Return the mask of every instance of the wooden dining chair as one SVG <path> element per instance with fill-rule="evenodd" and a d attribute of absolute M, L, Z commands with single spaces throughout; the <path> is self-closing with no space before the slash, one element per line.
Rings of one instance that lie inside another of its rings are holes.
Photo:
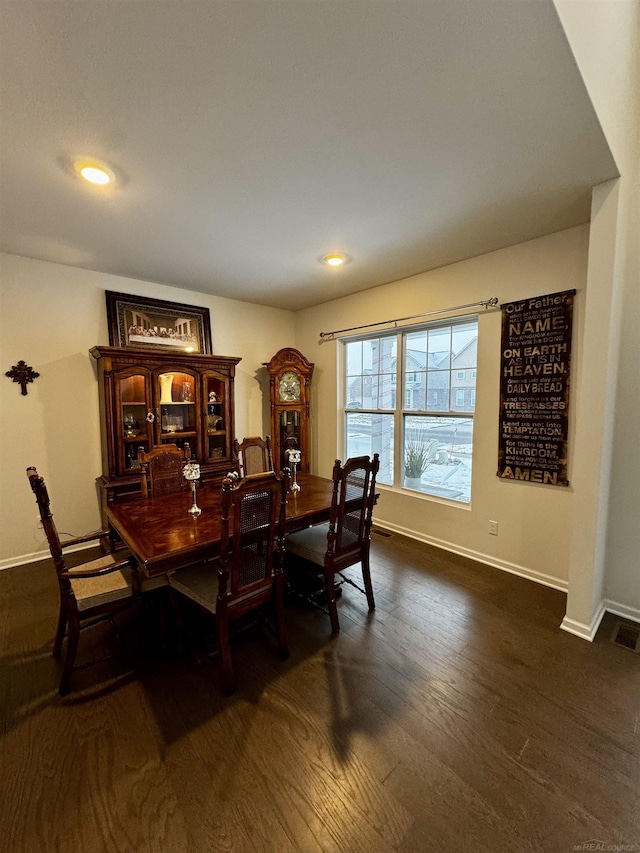
<path fill-rule="evenodd" d="M 150 497 L 154 498 L 184 490 L 186 486 L 183 476 L 184 463 L 190 459 L 190 446 L 186 442 L 182 450 L 172 443 L 155 446 L 148 452 L 141 446 L 138 451 L 138 462 L 140 466 L 141 490 L 143 498 Z"/>
<path fill-rule="evenodd" d="M 222 663 L 224 691 L 230 694 L 235 688 L 230 642 L 230 621 L 271 604 L 275 614 L 276 631 L 281 657 L 288 657 L 288 645 L 284 612 L 284 595 L 282 565 L 286 516 L 286 500 L 290 482 L 289 470 L 285 469 L 279 479 L 274 472 L 250 475 L 237 483 L 226 477 L 222 482 L 221 499 L 221 536 L 219 557 L 198 565 L 178 570 L 169 577 L 169 586 L 215 616 L 219 651 Z"/>
<path fill-rule="evenodd" d="M 259 436 L 245 437 L 241 443 L 234 439 L 234 458 L 238 466 L 241 477 L 274 470 L 272 455 L 271 438 L 267 435 L 264 440 Z"/>
<path fill-rule="evenodd" d="M 122 552 L 117 556 L 113 553 L 71 568 L 67 567 L 64 552 L 69 547 L 101 540 L 112 541 L 108 529 L 98 530 L 83 536 L 61 541 L 51 512 L 49 495 L 43 478 L 39 476 L 35 467 L 25 469 L 34 494 L 56 572 L 59 589 L 59 616 L 53 650 L 54 657 L 61 658 L 65 635 L 67 639 L 58 692 L 63 695 L 69 691 L 81 630 L 104 620 L 110 620 L 114 626 L 113 617 L 115 613 L 133 604 L 141 593 L 167 585 L 165 577 L 147 581 L 142 588 L 136 567 L 129 555 Z"/>
<path fill-rule="evenodd" d="M 333 633 L 337 633 L 340 629 L 336 603 L 336 592 L 346 582 L 366 595 L 369 611 L 376 609 L 370 574 L 370 536 L 373 510 L 377 497 L 374 489 L 379 468 L 379 454 L 375 453 L 372 459 L 368 456 L 350 458 L 343 466 L 340 460 L 335 461 L 333 472 L 333 488 L 329 522 L 291 534 L 286 538 L 285 549 L 287 557 L 301 558 L 322 570 L 327 604 Z M 357 563 L 361 564 L 364 589 L 343 573 L 345 569 Z M 336 586 L 335 575 L 341 578 Z"/>

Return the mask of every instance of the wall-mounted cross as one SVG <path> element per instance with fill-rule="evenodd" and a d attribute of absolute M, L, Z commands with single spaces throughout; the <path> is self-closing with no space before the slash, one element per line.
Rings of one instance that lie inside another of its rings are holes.
<path fill-rule="evenodd" d="M 40 374 L 32 369 L 32 367 L 27 365 L 24 360 L 20 360 L 17 365 L 12 366 L 11 370 L 4 374 L 15 382 L 20 384 L 22 395 L 27 395 L 27 384 L 33 382 L 35 378 L 39 378 Z"/>

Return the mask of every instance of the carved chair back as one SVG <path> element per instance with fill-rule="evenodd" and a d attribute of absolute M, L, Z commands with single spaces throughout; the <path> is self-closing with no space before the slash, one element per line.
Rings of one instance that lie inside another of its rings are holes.
<path fill-rule="evenodd" d="M 376 500 L 375 487 L 377 474 L 379 469 L 379 454 L 375 453 L 372 458 L 365 456 L 350 458 L 343 466 L 340 460 L 335 460 L 333 472 L 333 488 L 325 564 L 332 571 L 339 571 L 363 559 L 369 549 L 373 510 Z"/>
<path fill-rule="evenodd" d="M 234 439 L 234 457 L 238 465 L 241 477 L 267 472 L 274 470 L 272 455 L 271 440 L 270 435 L 263 439 L 259 436 L 252 436 L 244 439 L 241 443 Z"/>
<path fill-rule="evenodd" d="M 274 576 L 281 572 L 284 549 L 284 536 L 286 516 L 286 499 L 290 481 L 288 469 L 285 469 L 280 480 L 273 471 L 249 475 L 236 484 L 226 477 L 222 484 L 222 506 L 218 602 L 226 600 L 227 605 L 240 596 L 244 599 L 247 595 L 259 595 L 264 592 L 270 595 Z"/>
<path fill-rule="evenodd" d="M 141 487 L 143 497 L 159 497 L 183 490 L 185 486 L 183 475 L 184 463 L 190 459 L 190 449 L 189 444 L 185 443 L 183 451 L 174 444 L 165 444 L 153 447 L 150 451 L 146 452 L 142 446 L 138 450 L 138 461 L 140 465 Z"/>
<path fill-rule="evenodd" d="M 49 548 L 53 560 L 62 594 L 71 594 L 71 587 L 69 579 L 61 576 L 67 569 L 60 539 L 50 507 L 50 498 L 43 478 L 39 476 L 35 467 L 28 467 L 27 474 L 30 485 L 35 496 L 43 528 L 46 535 Z"/>

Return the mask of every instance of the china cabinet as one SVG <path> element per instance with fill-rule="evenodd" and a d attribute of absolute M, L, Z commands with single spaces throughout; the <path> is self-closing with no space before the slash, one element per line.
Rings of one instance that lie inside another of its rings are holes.
<path fill-rule="evenodd" d="M 286 454 L 288 450 L 300 451 L 299 472 L 308 473 L 310 464 L 310 385 L 314 367 L 300 351 L 290 347 L 279 350 L 265 366 L 270 378 L 271 435 L 274 461 L 277 470 L 290 464 Z"/>
<path fill-rule="evenodd" d="M 232 447 L 234 435 L 234 386 L 235 368 L 240 359 L 233 357 L 145 350 L 133 348 L 96 346 L 89 352 L 97 360 L 100 391 L 100 409 L 103 473 L 98 480 L 103 508 L 116 497 L 140 490 L 140 479 L 138 461 L 139 448 L 149 451 L 152 447 L 165 443 L 172 443 L 183 449 L 188 443 L 192 458 L 199 463 L 202 478 L 222 478 L 232 467 Z"/>

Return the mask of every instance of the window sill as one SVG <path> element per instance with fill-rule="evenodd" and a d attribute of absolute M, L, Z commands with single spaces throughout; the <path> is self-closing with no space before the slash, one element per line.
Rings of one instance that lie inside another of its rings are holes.
<path fill-rule="evenodd" d="M 463 502 L 453 499 L 405 488 L 406 487 L 398 487 L 378 482 L 376 482 L 376 490 L 378 490 L 413 498 L 431 503 L 436 503 L 445 506 L 468 511 L 471 511 L 471 502 Z"/>

